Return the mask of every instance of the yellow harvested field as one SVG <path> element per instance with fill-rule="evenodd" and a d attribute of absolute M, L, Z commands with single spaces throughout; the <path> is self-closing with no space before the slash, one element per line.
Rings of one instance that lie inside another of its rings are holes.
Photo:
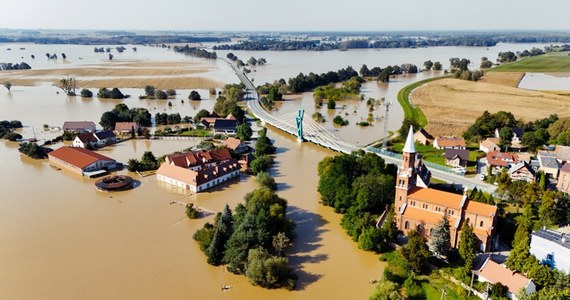
<path fill-rule="evenodd" d="M 551 114 L 556 114 L 560 117 L 570 116 L 570 97 L 529 90 L 520 89 L 504 85 L 485 82 L 475 82 L 456 79 L 444 79 L 431 82 L 414 90 L 412 94 L 412 102 L 423 111 L 428 121 L 426 130 L 436 136 L 459 135 L 464 131 L 486 110 L 492 113 L 500 111 L 511 111 L 516 118 L 520 118 L 526 121 L 531 121 L 549 116 Z"/>
<path fill-rule="evenodd" d="M 143 88 L 148 85 L 152 85 L 158 89 L 208 89 L 213 87 L 220 88 L 224 87 L 224 83 L 206 78 L 200 77 L 159 77 L 137 78 L 128 78 L 109 79 L 85 80 L 77 79 L 77 87 L 82 88 L 100 88 L 104 87 L 111 88 L 115 87 L 128 88 Z M 52 84 L 59 85 L 59 80 L 55 80 Z"/>
<path fill-rule="evenodd" d="M 490 83 L 503 85 L 513 87 L 518 87 L 518 85 L 526 73 L 522 72 L 488 72 L 481 78 L 480 82 Z"/>
<path fill-rule="evenodd" d="M 164 67 L 157 68 L 143 67 L 139 68 L 129 67 L 92 67 L 88 68 L 51 69 L 45 70 L 31 70 L 12 72 L 7 72 L 4 74 L 0 74 L 3 78 L 4 76 L 35 77 L 44 77 L 48 76 L 53 77 L 71 76 L 78 77 L 122 77 L 145 76 L 168 76 L 187 75 L 206 72 L 210 70 L 206 68 L 195 69 L 189 69 L 170 67 L 172 68 Z"/>

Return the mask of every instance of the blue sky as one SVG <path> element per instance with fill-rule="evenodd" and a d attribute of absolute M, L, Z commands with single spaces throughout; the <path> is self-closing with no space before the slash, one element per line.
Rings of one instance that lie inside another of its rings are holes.
<path fill-rule="evenodd" d="M 0 28 L 58 29 L 161 30 L 283 31 L 353 31 L 357 30 L 380 31 L 407 30 L 491 30 L 495 29 L 548 30 L 570 30 L 570 1 L 566 0 L 414 0 L 347 0 L 343 1 L 333 0 L 316 1 L 312 0 L 199 0 L 75 0 L 4 0 L 1 6 Z"/>

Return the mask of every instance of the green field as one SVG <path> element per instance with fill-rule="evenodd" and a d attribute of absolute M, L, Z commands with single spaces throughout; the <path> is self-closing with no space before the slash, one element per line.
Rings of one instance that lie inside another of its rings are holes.
<path fill-rule="evenodd" d="M 427 120 L 425 116 L 422 111 L 418 108 L 411 105 L 409 101 L 409 96 L 412 91 L 416 88 L 429 82 L 440 79 L 447 78 L 448 76 L 439 77 L 431 78 L 413 83 L 401 89 L 398 93 L 397 98 L 404 111 L 405 116 L 403 117 L 406 119 L 415 119 L 421 127 L 425 127 L 427 124 Z"/>
<path fill-rule="evenodd" d="M 566 52 L 557 53 L 544 55 L 525 58 L 515 62 L 503 64 L 503 65 L 490 69 L 489 72 L 570 72 L 570 53 Z"/>

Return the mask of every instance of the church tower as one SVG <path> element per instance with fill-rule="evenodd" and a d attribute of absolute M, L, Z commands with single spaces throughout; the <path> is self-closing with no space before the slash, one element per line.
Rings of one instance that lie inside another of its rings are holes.
<path fill-rule="evenodd" d="M 412 125 L 410 128 L 403 150 L 402 159 L 402 165 L 398 171 L 396 181 L 395 202 L 394 207 L 397 218 L 397 222 L 399 224 L 400 210 L 404 204 L 407 204 L 407 199 L 408 193 L 416 184 L 417 176 L 415 166 L 416 151 L 415 148 L 413 134 L 414 134 Z"/>

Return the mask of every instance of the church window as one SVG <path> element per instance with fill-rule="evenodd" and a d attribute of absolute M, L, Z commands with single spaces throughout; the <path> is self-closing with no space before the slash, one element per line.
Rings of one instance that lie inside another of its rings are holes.
<path fill-rule="evenodd" d="M 407 229 L 409 229 L 409 221 L 406 221 L 405 224 L 404 228 Z"/>

